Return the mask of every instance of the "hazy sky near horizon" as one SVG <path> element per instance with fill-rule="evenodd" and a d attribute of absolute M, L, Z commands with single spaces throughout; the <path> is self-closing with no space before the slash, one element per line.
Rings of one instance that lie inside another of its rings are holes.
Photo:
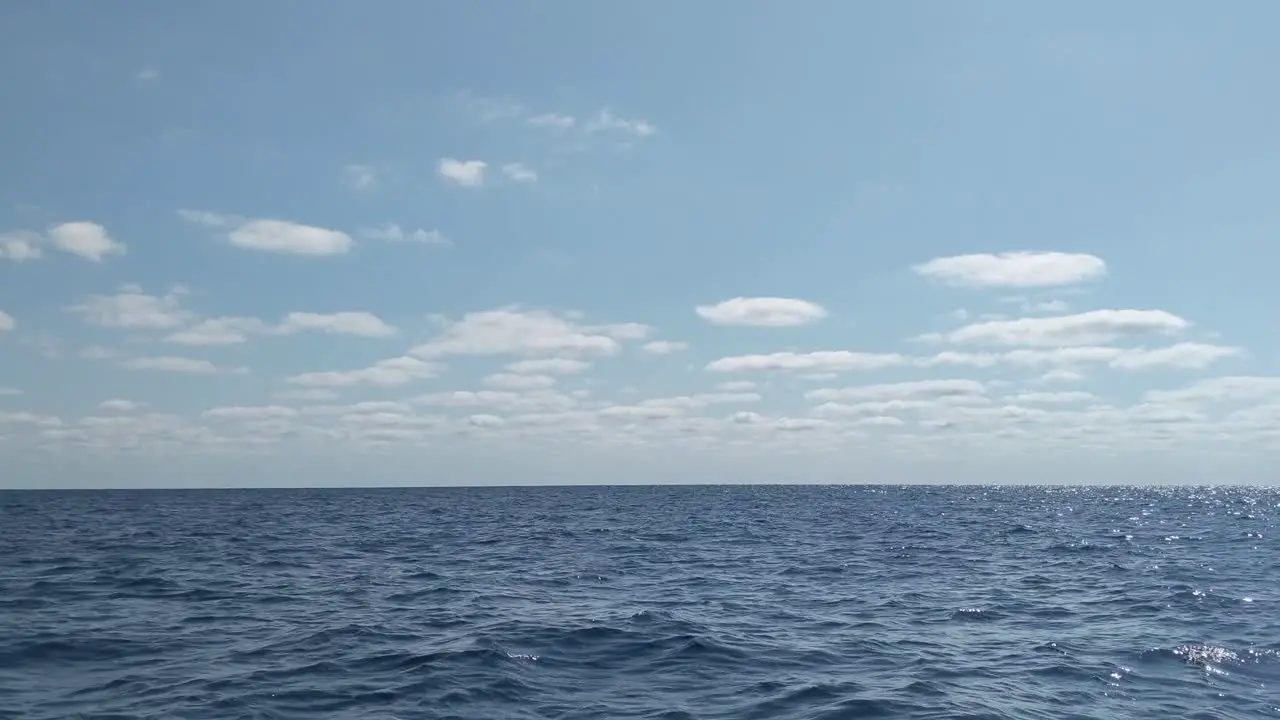
<path fill-rule="evenodd" d="M 1280 96 L 1273 90 L 1280 5 L 1272 2 L 878 3 L 838 1 L 560 2 L 74 2 L 5 3 L 0 21 L 0 486 L 706 482 L 1269 482 L 1280 443 L 1279 294 L 1273 290 L 1280 222 Z"/>

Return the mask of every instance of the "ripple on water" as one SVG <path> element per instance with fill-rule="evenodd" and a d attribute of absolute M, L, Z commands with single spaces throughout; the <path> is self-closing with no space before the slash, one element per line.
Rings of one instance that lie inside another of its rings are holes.
<path fill-rule="evenodd" d="M 1274 587 L 1279 491 L 1253 489 L 775 487 L 527 488 L 523 489 L 0 494 L 0 686 L 7 694 L 0 718 L 310 718 L 428 720 L 501 717 L 532 720 L 910 718 L 1256 718 L 1280 716 L 1274 692 L 1280 679 L 1280 620 Z"/>

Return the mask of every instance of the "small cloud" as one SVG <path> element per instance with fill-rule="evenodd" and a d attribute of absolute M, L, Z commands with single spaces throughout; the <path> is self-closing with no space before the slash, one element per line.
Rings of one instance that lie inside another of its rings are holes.
<path fill-rule="evenodd" d="M 181 209 L 177 211 L 177 215 L 185 221 L 213 228 L 225 227 L 242 221 L 242 219 L 235 216 L 227 215 L 205 211 L 186 209 Z"/>
<path fill-rule="evenodd" d="M 628 119 L 620 117 L 607 110 L 601 110 L 587 122 L 585 129 L 589 132 L 595 132 L 612 131 L 632 135 L 636 137 L 648 137 L 656 134 L 657 128 L 644 119 Z"/>
<path fill-rule="evenodd" d="M 125 246 L 111 238 L 103 226 L 93 222 L 79 221 L 60 224 L 48 230 L 48 240 L 55 248 L 93 262 L 100 262 L 106 256 L 112 254 L 124 255 L 126 251 Z"/>
<path fill-rule="evenodd" d="M 702 305 L 695 308 L 696 314 L 714 325 L 727 325 L 769 327 L 790 327 L 815 323 L 825 318 L 828 313 L 821 305 L 803 299 L 772 297 L 737 297 L 711 305 Z"/>
<path fill-rule="evenodd" d="M 502 166 L 502 171 L 506 177 L 516 182 L 523 183 L 534 183 L 538 181 L 538 176 L 537 172 L 520 163 L 509 163 Z"/>
<path fill-rule="evenodd" d="M 123 399 L 111 399 L 103 402 L 99 404 L 98 409 L 103 412 L 124 413 L 133 412 L 146 407 L 146 403 L 141 403 Z"/>
<path fill-rule="evenodd" d="M 157 357 L 142 357 L 134 358 L 124 361 L 121 366 L 128 369 L 191 374 L 214 374 L 219 372 L 218 368 L 212 363 L 207 360 L 170 356 L 159 356 Z"/>
<path fill-rule="evenodd" d="M 41 258 L 43 254 L 40 244 L 42 239 L 37 233 L 26 231 L 17 231 L 0 234 L 0 259 L 6 259 L 17 263 Z"/>
<path fill-rule="evenodd" d="M 136 80 L 141 83 L 151 83 L 160 79 L 161 75 L 160 71 L 153 67 L 146 67 L 137 73 L 135 77 Z"/>
<path fill-rule="evenodd" d="M 354 190 L 361 191 L 371 191 L 377 188 L 378 184 L 378 178 L 376 172 L 371 166 L 362 164 L 350 164 L 344 170 L 345 176 L 349 184 Z"/>
<path fill-rule="evenodd" d="M 16 328 L 16 321 L 13 316 L 3 311 L 0 311 L 0 332 L 11 331 Z"/>
<path fill-rule="evenodd" d="M 434 246 L 447 247 L 452 246 L 452 241 L 437 229 L 427 230 L 420 228 L 407 231 L 397 224 L 390 223 L 380 228 L 365 228 L 360 231 L 361 236 L 370 240 L 390 242 L 411 242 Z"/>
<path fill-rule="evenodd" d="M 438 174 L 445 180 L 463 187 L 475 188 L 483 184 L 488 165 L 485 161 L 475 160 L 463 161 L 451 158 L 444 158 L 439 161 L 438 168 Z"/>
<path fill-rule="evenodd" d="M 935 258 L 927 262 L 914 266 L 913 270 L 922 277 L 951 286 L 974 288 L 1026 288 L 1071 285 L 1099 279 L 1107 274 L 1107 265 L 1102 259 L 1091 254 L 1044 251 L 1015 251 L 995 254 L 974 254 Z"/>
<path fill-rule="evenodd" d="M 527 122 L 531 125 L 555 129 L 568 129 L 574 127 L 576 123 L 576 119 L 572 116 L 553 113 L 545 113 L 528 118 Z"/>
<path fill-rule="evenodd" d="M 682 341 L 660 340 L 654 340 L 643 345 L 642 349 L 646 352 L 657 355 L 664 355 L 682 351 L 688 348 L 688 343 Z"/>

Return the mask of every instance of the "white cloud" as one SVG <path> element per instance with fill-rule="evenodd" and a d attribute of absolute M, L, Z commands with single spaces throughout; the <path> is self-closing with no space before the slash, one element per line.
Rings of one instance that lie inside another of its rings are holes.
<path fill-rule="evenodd" d="M 276 405 L 262 405 L 260 406 L 229 406 L 212 408 L 204 411 L 200 414 L 206 418 L 226 420 L 249 421 L 260 420 L 287 419 L 296 417 L 299 413 L 294 408 Z"/>
<path fill-rule="evenodd" d="M 346 311 L 334 313 L 291 312 L 278 324 L 273 326 L 259 319 L 250 317 L 224 317 L 210 318 L 171 334 L 165 338 L 166 342 L 187 345 L 218 345 L 245 343 L 251 335 L 286 335 L 309 331 L 317 331 L 329 334 L 374 338 L 384 338 L 396 335 L 398 330 L 371 313 L 360 311 Z"/>
<path fill-rule="evenodd" d="M 486 170 L 488 166 L 486 162 L 478 160 L 462 161 L 451 158 L 444 158 L 439 161 L 437 172 L 445 180 L 463 187 L 473 188 L 481 186 L 484 182 Z"/>
<path fill-rule="evenodd" d="M 956 286 L 981 288 L 987 287 L 1025 288 L 1068 285 L 1096 279 L 1106 274 L 1106 263 L 1100 258 L 1090 254 L 1033 251 L 1018 251 L 993 254 L 974 254 L 936 258 L 914 267 L 915 272 L 927 278 Z"/>
<path fill-rule="evenodd" d="M 141 357 L 128 359 L 122 362 L 121 366 L 129 369 L 192 374 L 214 374 L 219 372 L 218 368 L 208 360 L 169 356 L 158 356 L 154 357 Z"/>
<path fill-rule="evenodd" d="M 1056 368 L 1045 373 L 1037 378 L 1037 382 L 1042 384 L 1063 383 L 1077 382 L 1083 380 L 1085 376 L 1080 371 L 1068 368 Z"/>
<path fill-rule="evenodd" d="M 648 137 L 656 134 L 657 130 L 652 124 L 643 119 L 627 119 L 616 115 L 608 109 L 602 109 L 590 118 L 584 128 L 589 132 L 598 132 L 611 131 L 638 137 Z"/>
<path fill-rule="evenodd" d="M 835 389 L 817 389 L 806 392 L 805 397 L 813 401 L 824 402 L 856 399 L 875 400 L 896 400 L 955 398 L 979 398 L 986 395 L 986 386 L 978 381 L 963 379 L 935 379 L 927 380 L 879 384 Z"/>
<path fill-rule="evenodd" d="M 98 409 L 103 412 L 122 413 L 126 413 L 135 412 L 146 407 L 147 404 L 123 399 L 110 399 L 99 404 Z"/>
<path fill-rule="evenodd" d="M 236 216 L 225 215 L 206 211 L 187 209 L 179 209 L 176 214 L 183 220 L 191 223 L 213 228 L 226 227 L 243 221 L 243 219 Z"/>
<path fill-rule="evenodd" d="M 506 365 L 506 370 L 511 373 L 526 374 L 565 375 L 579 374 L 590 367 L 590 363 L 580 360 L 565 358 L 543 358 L 518 361 Z"/>
<path fill-rule="evenodd" d="M 250 220 L 233 230 L 226 236 L 232 245 L 240 248 L 274 253 L 307 256 L 325 256 L 343 254 L 349 251 L 353 245 L 352 239 L 344 232 L 286 221 L 270 219 Z"/>
<path fill-rule="evenodd" d="M 652 331 L 653 327 L 640 323 L 616 323 L 607 325 L 591 326 L 584 326 L 584 331 L 591 333 L 600 333 L 618 340 L 637 340 L 646 338 Z"/>
<path fill-rule="evenodd" d="M 1192 342 L 1183 342 L 1161 348 L 1098 346 L 1070 346 L 1041 349 L 1022 348 L 1004 352 L 973 353 L 945 351 L 930 357 L 917 358 L 914 362 L 921 367 L 948 366 L 963 366 L 988 368 L 1003 364 L 1022 367 L 1073 366 L 1092 364 L 1104 364 L 1117 369 L 1138 370 L 1162 367 L 1189 369 L 1203 368 L 1221 359 L 1240 356 L 1244 353 L 1240 348 Z M 1060 380 L 1078 380 L 1075 376 L 1061 376 Z"/>
<path fill-rule="evenodd" d="M 376 172 L 371 166 L 362 164 L 350 164 L 343 169 L 350 186 L 354 189 L 360 191 L 370 191 L 376 189 L 378 185 L 378 180 Z"/>
<path fill-rule="evenodd" d="M 207 227 L 229 230 L 226 237 L 230 244 L 238 248 L 281 254 L 304 256 L 329 256 L 347 253 L 355 245 L 352 239 L 346 232 L 275 219 L 251 219 L 199 210 L 181 209 L 176 212 L 185 221 Z"/>
<path fill-rule="evenodd" d="M 504 419 L 497 416 L 485 414 L 473 414 L 468 419 L 469 424 L 475 427 L 484 428 L 500 427 L 506 424 Z"/>
<path fill-rule="evenodd" d="M 430 359 L 453 355 L 557 355 L 561 356 L 610 355 L 617 353 L 621 345 L 610 334 L 579 325 L 571 319 L 540 310 L 521 311 L 512 307 L 469 313 L 456 322 L 447 322 L 446 328 L 436 338 L 409 351 L 410 355 Z"/>
<path fill-rule="evenodd" d="M 246 342 L 249 335 L 268 332 L 270 328 L 267 324 L 255 318 L 247 317 L 220 317 L 205 320 L 185 329 L 172 333 L 165 338 L 166 342 L 177 344 L 195 346 L 236 344 Z"/>
<path fill-rule="evenodd" d="M 135 79 L 140 82 L 145 83 L 149 83 L 157 81 L 162 76 L 159 70 L 153 67 L 145 67 L 136 74 Z"/>
<path fill-rule="evenodd" d="M 180 299 L 187 291 L 179 285 L 162 296 L 155 296 L 144 293 L 137 285 L 124 285 L 116 295 L 92 295 L 82 302 L 68 307 L 68 311 L 78 315 L 87 323 L 103 327 L 130 329 L 170 329 L 180 326 L 193 317 L 192 313 L 182 308 Z"/>
<path fill-rule="evenodd" d="M 42 240 L 38 234 L 28 231 L 14 231 L 0 234 L 0 259 L 6 259 L 15 262 L 22 262 L 41 258 L 43 254 L 40 244 Z"/>
<path fill-rule="evenodd" d="M 123 255 L 126 251 L 125 246 L 111 238 L 103 226 L 92 222 L 79 221 L 60 224 L 48 230 L 48 241 L 58 249 L 93 262 L 100 262 L 108 255 L 114 254 Z"/>
<path fill-rule="evenodd" d="M 816 351 L 807 353 L 781 352 L 766 354 L 724 357 L 709 363 L 705 369 L 714 372 L 765 371 L 796 371 L 841 372 L 873 370 L 904 365 L 911 361 L 905 356 L 894 353 L 866 353 L 846 351 Z"/>
<path fill-rule="evenodd" d="M 1185 342 L 1162 348 L 1127 350 L 1110 363 L 1115 367 L 1127 369 L 1143 369 L 1157 367 L 1171 367 L 1193 369 L 1201 369 L 1220 359 L 1242 356 L 1244 351 L 1240 348 L 1190 342 Z"/>
<path fill-rule="evenodd" d="M 750 381 L 727 381 L 716 384 L 717 389 L 726 392 L 742 392 L 754 390 L 757 386 L 757 383 Z"/>
<path fill-rule="evenodd" d="M 642 401 L 640 405 L 646 407 L 665 407 L 685 410 L 704 408 L 712 405 L 750 403 L 760 402 L 762 398 L 759 394 L 752 392 L 717 392 L 661 398 L 653 398 Z"/>
<path fill-rule="evenodd" d="M 340 397 L 338 393 L 332 390 L 320 388 L 312 388 L 310 389 L 299 389 L 276 391 L 273 395 L 276 399 L 283 400 L 311 402 L 322 402 L 334 400 Z"/>
<path fill-rule="evenodd" d="M 520 391 L 550 388 L 555 385 L 557 381 L 554 377 L 547 375 L 508 373 L 496 373 L 486 376 L 483 380 L 484 384 L 499 389 Z"/>
<path fill-rule="evenodd" d="M 379 387 L 392 387 L 404 385 L 417 380 L 436 377 L 442 366 L 410 357 L 403 356 L 380 361 L 369 367 L 345 371 L 325 371 L 304 373 L 288 378 L 289 383 L 297 385 L 315 387 L 345 387 L 365 385 Z"/>
<path fill-rule="evenodd" d="M 17 324 L 15 318 L 6 312 L 0 310 L 0 332 L 11 331 L 15 329 Z"/>
<path fill-rule="evenodd" d="M 1030 392 L 1018 394 L 1008 398 L 1008 401 L 1017 404 L 1071 404 L 1100 401 L 1099 397 L 1092 393 L 1079 391 L 1068 391 L 1066 392 Z"/>
<path fill-rule="evenodd" d="M 773 428 L 780 431 L 787 432 L 800 432 L 826 428 L 830 427 L 831 423 L 822 419 L 812 418 L 794 418 L 785 417 L 776 419 L 773 423 Z"/>
<path fill-rule="evenodd" d="M 412 242 L 427 245 L 443 247 L 452 246 L 452 241 L 437 229 L 427 230 L 421 228 L 405 231 L 400 225 L 392 223 L 379 228 L 367 228 L 361 230 L 361 236 L 371 240 L 391 242 Z"/>
<path fill-rule="evenodd" d="M 1266 376 L 1224 376 L 1201 380 L 1181 389 L 1173 390 L 1153 390 L 1145 393 L 1144 398 L 1148 403 L 1184 403 L 1215 402 L 1280 397 L 1280 377 Z"/>
<path fill-rule="evenodd" d="M 773 297 L 737 297 L 711 305 L 700 305 L 695 308 L 696 314 L 715 325 L 771 327 L 788 327 L 810 324 L 824 319 L 828 313 L 821 305 L 801 299 Z"/>
<path fill-rule="evenodd" d="M 684 412 L 682 408 L 672 406 L 654 405 L 614 405 L 600 409 L 597 413 L 601 418 L 630 421 L 641 420 L 664 420 L 680 416 Z"/>
<path fill-rule="evenodd" d="M 538 179 L 538 173 L 532 169 L 520 163 L 507 163 L 502 166 L 502 173 L 509 179 L 515 182 L 522 183 L 535 183 Z"/>
<path fill-rule="evenodd" d="M 681 341 L 659 340 L 654 340 L 643 345 L 642 349 L 646 352 L 657 355 L 665 355 L 685 350 L 689 347 L 688 343 Z"/>
<path fill-rule="evenodd" d="M 285 334 L 312 330 L 331 334 L 346 335 L 370 338 L 384 338 L 398 334 L 397 329 L 371 313 L 362 311 L 347 311 L 328 314 L 290 311 L 276 330 Z"/>
<path fill-rule="evenodd" d="M 1104 344 L 1118 339 L 1157 334 L 1172 335 L 1191 327 L 1191 322 L 1163 310 L 1122 310 L 1104 309 L 1063 316 L 1041 317 L 991 321 L 968 325 L 946 334 L 945 339 L 953 343 L 1007 345 L 1060 346 Z"/>
<path fill-rule="evenodd" d="M 530 117 L 526 120 L 530 124 L 536 126 L 562 130 L 574 127 L 576 123 L 576 119 L 571 116 L 552 113 L 545 113 Z"/>

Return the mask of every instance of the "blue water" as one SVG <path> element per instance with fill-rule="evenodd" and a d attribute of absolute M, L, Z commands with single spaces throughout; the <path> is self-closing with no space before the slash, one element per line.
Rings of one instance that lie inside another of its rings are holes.
<path fill-rule="evenodd" d="M 422 718 L 653 718 L 1280 718 L 1280 491 L 1255 489 L 747 487 L 586 488 L 0 493 L 0 718 Z"/>

